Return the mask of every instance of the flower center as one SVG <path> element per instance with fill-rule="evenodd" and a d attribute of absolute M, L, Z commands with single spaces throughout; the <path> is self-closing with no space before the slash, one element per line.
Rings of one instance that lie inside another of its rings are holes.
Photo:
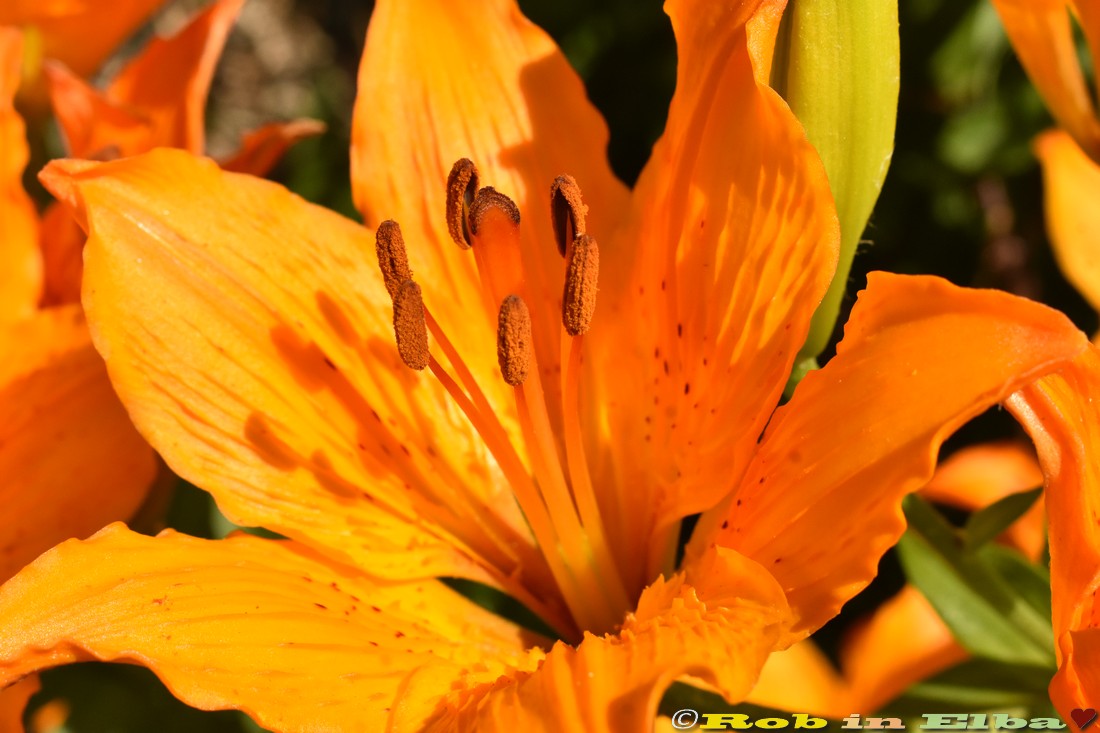
<path fill-rule="evenodd" d="M 408 367 L 418 370 L 429 368 L 483 438 L 509 484 L 557 587 L 551 590 L 565 604 L 577 631 L 612 631 L 632 606 L 610 548 L 585 455 L 578 405 L 584 340 L 595 310 L 599 262 L 597 242 L 585 233 L 585 211 L 579 187 L 570 176 L 560 176 L 551 187 L 551 219 L 557 246 L 565 261 L 565 283 L 562 300 L 562 354 L 569 353 L 561 375 L 561 434 L 555 434 L 536 356 L 519 235 L 520 213 L 512 199 L 490 187 L 478 188 L 478 173 L 473 163 L 465 159 L 456 162 L 447 181 L 447 226 L 458 246 L 473 250 L 486 306 L 498 313 L 497 350 L 501 376 L 512 389 L 529 464 L 525 465 L 481 388 L 422 299 L 421 290 L 412 278 L 400 229 L 394 221 L 383 222 L 377 229 L 377 255 L 386 285 L 394 304 L 394 328 L 399 354 Z M 429 353 L 428 332 L 456 372 L 454 377 Z"/>

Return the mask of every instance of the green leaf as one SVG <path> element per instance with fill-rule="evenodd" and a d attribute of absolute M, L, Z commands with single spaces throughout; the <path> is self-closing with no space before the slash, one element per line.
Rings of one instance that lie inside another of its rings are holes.
<path fill-rule="evenodd" d="M 1045 566 L 1034 564 L 1013 549 L 994 544 L 981 548 L 979 554 L 985 564 L 989 566 L 1016 591 L 1018 595 L 1043 618 L 1043 635 L 1050 631 L 1052 608 L 1049 570 Z"/>
<path fill-rule="evenodd" d="M 947 713 L 992 710 L 1007 712 L 1011 709 L 1026 711 L 1045 711 L 1044 705 L 1049 705 L 1048 687 L 1052 674 L 1048 668 L 1013 665 L 973 658 L 931 678 L 914 684 L 902 695 L 884 707 L 884 714 L 902 717 L 918 717 L 929 711 Z"/>
<path fill-rule="evenodd" d="M 837 207 L 841 234 L 841 250 L 834 281 L 813 318 L 811 330 L 798 362 L 818 355 L 831 338 L 856 249 L 883 184 L 893 152 L 900 74 L 897 0 L 790 0 L 784 13 L 771 76 L 772 87 L 782 94 L 804 127 L 824 164 Z"/>
<path fill-rule="evenodd" d="M 899 558 L 907 577 L 926 597 L 960 644 L 975 656 L 1014 665 L 1054 669 L 1053 638 L 1048 615 L 1034 607 L 1033 591 L 1022 593 L 1000 573 L 1007 566 L 1002 555 L 988 546 L 981 552 L 968 552 L 955 530 L 926 503 L 911 495 L 905 502 L 905 511 L 910 527 L 898 545 Z"/>
<path fill-rule="evenodd" d="M 1031 508 L 1042 493 L 1040 488 L 1010 495 L 973 514 L 966 524 L 966 546 L 968 550 L 975 550 L 999 535 Z"/>

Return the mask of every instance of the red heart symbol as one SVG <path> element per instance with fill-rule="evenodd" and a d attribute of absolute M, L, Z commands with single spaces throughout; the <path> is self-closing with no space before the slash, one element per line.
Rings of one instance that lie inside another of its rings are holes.
<path fill-rule="evenodd" d="M 1071 710 L 1071 717 L 1079 729 L 1083 730 L 1093 723 L 1097 717 L 1097 711 L 1091 707 L 1087 709 L 1075 709 Z"/>

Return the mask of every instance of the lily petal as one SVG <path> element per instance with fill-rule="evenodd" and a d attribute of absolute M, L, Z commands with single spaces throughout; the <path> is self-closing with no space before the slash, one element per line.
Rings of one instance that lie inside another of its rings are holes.
<path fill-rule="evenodd" d="M 135 154 L 148 149 L 147 142 L 153 138 L 153 122 L 135 108 L 114 103 L 98 90 L 68 68 L 58 62 L 46 62 L 45 71 L 51 103 L 69 151 L 75 157 L 99 160 L 108 160 Z"/>
<path fill-rule="evenodd" d="M 762 84 L 769 84 L 770 80 L 777 37 L 781 20 L 788 0 L 762 0 L 747 23 L 748 39 L 748 47 L 757 81 Z"/>
<path fill-rule="evenodd" d="M 1066 0 L 993 0 L 1009 38 L 1023 66 L 1042 96 L 1056 121 L 1094 158 L 1100 155 L 1100 129 L 1079 62 Z"/>
<path fill-rule="evenodd" d="M 900 506 L 903 496 L 927 483 L 933 473 L 939 444 L 963 423 L 1038 378 L 1063 367 L 1086 348 L 1088 341 L 1062 314 L 1032 302 L 996 291 L 962 289 L 935 277 L 909 277 L 872 272 L 854 308 L 835 358 L 802 381 L 790 402 L 776 411 L 729 510 L 704 518 L 702 528 L 721 520 L 716 542 L 742 552 L 771 570 L 784 588 L 798 617 L 792 641 L 817 629 L 875 576 L 879 559 L 906 527 Z"/>
<path fill-rule="evenodd" d="M 1089 50 L 1090 58 L 1095 59 L 1100 57 L 1100 6 L 1089 0 L 1068 0 L 1068 4 L 1074 15 L 1085 37 Z"/>
<path fill-rule="evenodd" d="M 248 133 L 244 138 L 239 149 L 227 159 L 220 162 L 220 167 L 224 170 L 262 176 L 266 175 L 292 146 L 303 139 L 322 134 L 325 130 L 325 123 L 315 120 L 303 119 L 284 123 L 271 123 Z"/>
<path fill-rule="evenodd" d="M 157 471 L 153 452 L 134 429 L 110 385 L 102 361 L 93 348 L 79 305 L 42 311 L 13 325 L 0 328 L 0 354 L 5 355 L 0 370 L 0 478 L 0 580 L 5 579 L 51 546 L 64 539 L 88 536 L 110 522 L 131 517 L 143 500 Z"/>
<path fill-rule="evenodd" d="M 31 675 L 0 691 L 0 733 L 20 733 L 25 730 L 23 723 L 23 715 L 29 698 L 37 692 L 41 687 L 38 675 Z"/>
<path fill-rule="evenodd" d="M 110 150 L 114 157 L 127 157 L 159 146 L 178 147 L 200 154 L 205 147 L 204 114 L 207 94 L 222 49 L 244 0 L 217 0 L 176 35 L 167 39 L 155 39 L 113 79 L 106 91 L 101 93 L 55 65 L 48 69 L 54 106 L 74 158 L 103 157 L 103 151 Z"/>
<path fill-rule="evenodd" d="M 162 149 L 134 158 L 101 164 L 73 161 L 54 162 L 41 177 L 54 194 L 76 208 L 86 227 L 84 306 L 113 383 L 139 430 L 178 474 L 211 492 L 229 518 L 241 525 L 265 527 L 346 557 L 372 574 L 397 578 L 459 576 L 494 582 L 520 568 L 537 578 L 542 567 L 506 483 L 495 472 L 482 441 L 436 381 L 407 369 L 395 349 L 389 297 L 375 261 L 373 236 L 355 224 L 263 180 L 221 172 L 213 163 L 177 150 Z"/>
<path fill-rule="evenodd" d="M 1096 460 L 1100 446 L 1100 352 L 1092 346 L 1082 356 L 1059 372 L 1021 390 L 1006 403 L 1034 439 L 1046 480 L 1046 494 L 1050 539 L 1052 618 L 1059 670 L 1050 687 L 1052 700 L 1064 717 L 1075 707 L 1091 707 L 1100 696 L 1100 590 L 1100 467 Z"/>
<path fill-rule="evenodd" d="M 428 731 L 548 731 L 577 730 L 612 733 L 651 730 L 661 696 L 670 683 L 684 674 L 699 678 L 733 701 L 744 699 L 790 616 L 780 590 L 764 569 L 736 553 L 721 549 L 669 580 L 660 579 L 644 591 L 637 610 L 627 618 L 618 634 L 599 637 L 588 634 L 576 648 L 558 642 L 535 671 L 500 680 L 495 684 L 451 695 L 451 709 L 443 709 L 422 728 Z"/>
<path fill-rule="evenodd" d="M 560 435 L 561 304 L 565 269 L 551 229 L 549 188 L 557 176 L 570 173 L 578 182 L 589 210 L 587 232 L 603 242 L 626 207 L 627 191 L 612 173 L 606 160 L 607 128 L 601 116 L 587 100 L 583 84 L 549 36 L 526 19 L 513 0 L 488 0 L 474 4 L 444 0 L 379 0 L 371 20 L 360 71 L 353 126 L 352 179 L 356 204 L 371 228 L 385 219 L 397 220 L 404 230 L 413 270 L 420 274 L 426 303 L 486 389 L 490 400 L 504 413 L 513 412 L 512 397 L 497 375 L 495 339 L 499 303 L 484 303 L 474 257 L 451 241 L 445 216 L 445 183 L 453 162 L 468 157 L 478 166 L 482 185 L 491 185 L 514 200 L 522 211 L 521 248 L 537 357 L 554 432 Z"/>
<path fill-rule="evenodd" d="M 873 713 L 915 683 L 931 677 L 966 659 L 968 655 L 952 636 L 949 630 L 923 595 L 912 586 L 907 586 L 874 612 L 868 619 L 850 631 L 842 646 L 841 659 L 844 673 L 850 687 L 852 712 Z"/>
<path fill-rule="evenodd" d="M 773 91 L 755 80 L 745 24 L 758 2 L 717 3 L 682 0 L 667 2 L 679 49 L 678 78 L 667 127 L 638 183 L 628 224 L 601 256 L 601 303 L 588 341 L 605 377 L 594 398 L 612 407 L 607 483 L 625 488 L 604 514 L 623 518 L 614 545 L 625 548 L 628 557 L 667 551 L 668 541 L 653 542 L 647 529 L 660 520 L 667 536 L 683 516 L 710 508 L 735 486 L 781 393 L 812 313 L 830 283 L 837 258 L 838 226 L 824 168 L 790 109 Z"/>
<path fill-rule="evenodd" d="M 47 307 L 80 302 L 83 268 L 83 248 L 87 238 L 68 207 L 54 201 L 45 210 L 39 223 L 39 245 L 44 267 L 44 285 L 40 306 Z"/>
<path fill-rule="evenodd" d="M 830 717 L 838 719 L 860 710 L 852 704 L 850 691 L 847 684 L 831 661 L 813 641 L 806 639 L 782 651 L 774 652 L 769 656 L 758 681 L 748 698 L 749 702 L 770 708 Z"/>
<path fill-rule="evenodd" d="M 1016 441 L 976 445 L 960 450 L 938 466 L 932 480 L 920 491 L 924 498 L 973 512 L 1012 494 L 1040 487 L 1043 483 L 1043 475 L 1032 449 Z M 1022 516 L 1007 529 L 1002 536 L 1003 540 L 1036 562 L 1046 547 L 1045 515 L 1041 498 Z"/>
<path fill-rule="evenodd" d="M 29 157 L 24 123 L 14 107 L 14 97 L 19 85 L 23 43 L 21 34 L 17 29 L 0 27 L 0 322 L 15 320 L 29 315 L 36 309 L 42 285 L 42 265 L 37 246 L 37 217 L 33 204 L 23 188 L 22 176 Z"/>
<path fill-rule="evenodd" d="M 41 37 L 43 46 L 42 55 L 47 58 L 60 60 L 83 77 L 91 76 L 103 62 L 163 4 L 165 0 L 120 0 L 112 2 L 109 13 L 96 0 L 6 0 L 0 8 L 0 25 L 32 26 Z"/>
<path fill-rule="evenodd" d="M 366 729 L 384 721 L 396 698 L 400 706 L 403 680 L 414 671 L 432 667 L 493 679 L 517 666 L 528 666 L 527 639 L 517 627 L 474 605 L 436 581 L 376 586 L 355 570 L 329 563 L 300 545 L 242 535 L 219 541 L 202 540 L 168 531 L 153 539 L 114 524 L 87 541 L 69 541 L 48 552 L 0 589 L 0 615 L 6 632 L 0 640 L 0 686 L 35 671 L 76 661 L 98 660 L 140 664 L 153 670 L 179 699 L 201 709 L 240 709 L 268 728 L 286 731 L 347 730 L 349 720 Z M 447 691 L 446 679 L 440 679 L 439 695 Z"/>
<path fill-rule="evenodd" d="M 1100 192 L 1100 166 L 1086 155 L 1067 133 L 1051 130 L 1035 140 L 1035 150 L 1042 165 L 1044 184 L 1044 206 L 1048 234 L 1061 271 L 1094 308 L 1100 311 L 1100 213 L 1093 204 Z"/>

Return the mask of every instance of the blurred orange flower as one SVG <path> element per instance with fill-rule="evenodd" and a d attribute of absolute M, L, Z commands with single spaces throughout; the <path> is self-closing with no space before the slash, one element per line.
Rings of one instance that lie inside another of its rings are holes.
<path fill-rule="evenodd" d="M 205 107 L 215 68 L 229 33 L 246 0 L 217 0 L 200 13 L 171 38 L 155 38 L 115 76 L 103 91 L 95 89 L 60 62 L 47 62 L 46 70 L 51 101 L 71 157 L 103 160 L 135 155 L 159 147 L 175 147 L 201 155 L 205 149 Z M 63 206 L 51 205 L 42 216 L 40 241 L 45 267 L 44 305 L 79 301 L 84 235 Z M 247 135 L 238 151 L 220 163 L 223 168 L 262 176 L 268 172 L 295 142 L 323 131 L 323 124 L 312 119 L 268 124 Z"/>
<path fill-rule="evenodd" d="M 816 630 L 873 577 L 879 557 L 903 532 L 900 499 L 929 480 L 939 443 L 965 420 L 1080 358 L 1088 340 L 1055 311 L 1002 293 L 961 289 L 934 278 L 872 275 L 832 361 L 802 381 L 788 405 L 774 407 L 836 262 L 837 224 L 823 168 L 784 102 L 755 77 L 774 29 L 773 3 L 669 0 L 679 51 L 678 83 L 664 134 L 632 194 L 616 180 L 605 163 L 606 129 L 559 50 L 507 0 L 471 5 L 439 1 L 377 3 L 361 70 L 352 155 L 356 200 L 374 233 L 272 185 L 169 149 L 114 162 L 58 161 L 42 175 L 47 187 L 76 210 L 87 231 L 85 306 L 111 379 L 139 429 L 178 474 L 210 491 L 230 520 L 280 532 L 285 542 L 244 536 L 209 542 L 170 532 L 149 539 L 115 524 L 90 540 L 57 546 L 0 589 L 0 683 L 79 658 L 139 663 L 152 668 L 181 699 L 200 708 L 239 708 L 272 729 L 517 730 L 650 731 L 666 685 L 688 674 L 736 701 L 747 696 L 766 657 Z M 554 642 L 474 604 L 438 580 L 458 577 L 489 585 L 528 605 L 561 640 Z M 677 561 L 681 519 L 703 512 L 682 562 Z"/>
<path fill-rule="evenodd" d="M 1100 124 L 1078 57 L 1072 24 L 1076 19 L 1094 60 L 1100 57 L 1100 4 L 1089 0 L 994 0 L 1014 49 L 1061 129 L 1043 133 L 1034 144 L 1043 169 L 1045 210 L 1049 238 L 1064 275 L 1096 309 L 1100 311 L 1100 212 L 1095 205 L 1100 193 Z M 1051 687 L 1051 696 L 1064 716 L 1073 708 L 1090 708 L 1100 696 L 1100 606 L 1096 600 L 1100 589 L 1100 491 L 1094 466 L 1095 446 L 1089 443 L 1096 431 L 1094 412 L 1074 402 L 1074 389 L 1095 389 L 1095 378 L 1085 369 L 1069 370 L 1048 388 L 1029 388 L 1027 406 L 1021 397 L 1008 405 L 1023 419 L 1037 442 L 1044 472 L 1072 485 L 1072 489 L 1046 498 L 1049 522 L 1054 630 L 1059 671 Z"/>
<path fill-rule="evenodd" d="M 111 0 L 109 8 L 100 0 L 5 0 L 0 9 L 0 26 L 10 26 L 22 29 L 29 37 L 28 59 L 30 68 L 24 70 L 24 75 L 36 77 L 40 60 L 53 59 L 62 61 L 82 77 L 88 77 L 97 71 L 103 62 L 123 44 L 166 0 Z"/>
<path fill-rule="evenodd" d="M 3 152 L 0 211 L 0 352 L 0 500 L 6 508 L 0 516 L 0 578 L 7 578 L 57 541 L 76 536 L 86 536 L 114 520 L 130 517 L 141 502 L 156 470 L 153 453 L 132 427 L 108 380 L 102 360 L 93 348 L 79 303 L 39 311 L 38 302 L 43 280 L 37 245 L 38 222 L 34 207 L 22 187 L 21 176 L 28 156 L 23 124 L 11 104 L 19 78 L 21 39 L 18 30 L 0 27 L 0 148 Z"/>

